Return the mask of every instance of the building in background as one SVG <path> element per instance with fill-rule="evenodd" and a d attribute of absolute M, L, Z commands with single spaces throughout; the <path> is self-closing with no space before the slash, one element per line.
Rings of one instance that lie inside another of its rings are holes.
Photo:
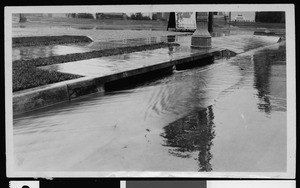
<path fill-rule="evenodd" d="M 229 17 L 230 21 L 235 22 L 255 22 L 255 12 L 230 12 L 230 16 Z"/>

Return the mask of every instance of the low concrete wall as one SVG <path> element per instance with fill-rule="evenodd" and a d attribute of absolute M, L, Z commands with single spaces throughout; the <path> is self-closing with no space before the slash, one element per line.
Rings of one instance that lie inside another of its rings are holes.
<path fill-rule="evenodd" d="M 67 87 L 65 85 L 50 87 L 47 89 L 38 89 L 32 92 L 26 92 L 19 94 L 15 95 L 14 93 L 13 97 L 13 113 L 16 114 L 22 113 L 27 111 L 44 107 L 57 103 L 69 100 Z"/>
<path fill-rule="evenodd" d="M 99 83 L 96 78 L 83 77 L 78 79 L 71 80 L 49 85 L 21 91 L 13 93 L 13 111 L 14 115 L 41 108 L 67 101 L 89 94 L 99 92 L 104 92 L 103 83 Z"/>

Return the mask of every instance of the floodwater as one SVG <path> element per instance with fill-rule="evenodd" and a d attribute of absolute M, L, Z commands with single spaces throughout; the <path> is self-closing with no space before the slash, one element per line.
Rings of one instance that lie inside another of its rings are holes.
<path fill-rule="evenodd" d="M 49 57 L 53 56 L 64 55 L 72 53 L 82 53 L 91 51 L 93 51 L 84 47 L 88 44 L 84 43 L 78 43 L 76 44 L 69 44 L 59 45 L 39 46 L 19 47 L 13 48 L 12 51 L 12 61 L 21 60 L 28 60 L 32 59 Z"/>
<path fill-rule="evenodd" d="M 58 44 L 46 46 L 36 46 L 20 47 L 16 47 L 12 49 L 12 61 L 21 60 L 28 60 L 38 58 L 47 58 L 45 57 L 64 55 L 78 53 L 83 53 L 93 51 L 123 47 L 145 45 L 156 44 L 162 42 L 174 43 L 175 42 L 180 44 L 179 49 L 182 46 L 188 47 L 190 50 L 191 35 L 183 34 L 185 35 L 172 35 L 157 37 L 134 38 L 132 39 L 110 40 L 110 39 L 88 43 L 64 44 Z M 217 33 L 217 32 L 212 34 L 217 37 L 212 37 L 212 47 L 219 47 L 221 46 L 237 53 L 239 53 L 263 46 L 269 45 L 273 43 L 276 43 L 279 37 L 264 36 L 246 35 L 232 35 L 229 33 Z"/>
<path fill-rule="evenodd" d="M 44 58 L 54 56 L 64 55 L 78 53 L 82 53 L 107 49 L 123 47 L 142 45 L 151 44 L 155 44 L 161 42 L 174 42 L 178 40 L 174 34 L 169 36 L 157 37 L 135 38 L 131 39 L 113 40 L 105 40 L 88 43 L 81 43 L 59 44 L 44 46 L 34 46 L 20 47 L 16 47 L 12 49 L 12 61 L 21 60 L 28 60 L 38 58 Z"/>
<path fill-rule="evenodd" d="M 229 59 L 220 59 L 211 64 L 201 67 L 180 71 L 176 71 L 172 74 L 159 79 L 153 80 L 136 87 L 129 87 L 120 91 L 113 91 L 102 94 L 93 94 L 80 99 L 16 116 L 13 122 L 15 170 L 30 171 L 167 171 L 262 172 L 286 172 L 287 150 L 286 75 L 285 43 L 281 42 L 268 47 L 261 48 L 241 54 Z"/>

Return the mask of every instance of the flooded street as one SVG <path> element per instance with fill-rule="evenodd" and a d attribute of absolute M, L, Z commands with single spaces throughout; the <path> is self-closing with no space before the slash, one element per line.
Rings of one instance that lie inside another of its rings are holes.
<path fill-rule="evenodd" d="M 176 71 L 168 76 L 119 91 L 112 91 L 105 94 L 93 94 L 80 99 L 15 116 L 13 122 L 15 170 L 32 171 L 184 171 L 247 172 L 286 172 L 287 150 L 286 78 L 286 72 L 285 41 L 271 46 L 249 51 L 228 59 L 215 60 L 213 64 L 188 70 Z"/>

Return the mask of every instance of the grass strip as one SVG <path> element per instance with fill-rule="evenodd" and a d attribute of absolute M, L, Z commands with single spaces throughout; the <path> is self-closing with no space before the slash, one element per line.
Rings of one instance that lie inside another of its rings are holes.
<path fill-rule="evenodd" d="M 12 47 L 16 47 L 35 46 L 42 46 L 40 45 L 46 46 L 56 44 L 76 43 L 83 43 L 94 42 L 89 37 L 85 36 L 78 36 L 68 35 L 64 35 L 62 36 L 45 36 L 25 37 L 18 37 L 12 38 Z"/>
<path fill-rule="evenodd" d="M 48 71 L 35 68 L 37 67 L 31 66 L 26 66 L 22 67 L 13 67 L 13 92 L 19 91 L 32 88 L 49 84 L 56 83 L 62 81 L 78 78 L 82 77 L 82 76 L 63 73 L 51 71 L 52 72 Z"/>
<path fill-rule="evenodd" d="M 45 85 L 67 80 L 78 78 L 83 76 L 57 72 L 38 69 L 37 67 L 42 66 L 65 63 L 74 61 L 83 60 L 102 57 L 134 52 L 148 50 L 152 50 L 165 47 L 180 46 L 176 43 L 168 43 L 162 42 L 160 43 L 129 47 L 122 47 L 111 49 L 107 49 L 82 53 L 69 54 L 65 55 L 47 57 L 27 60 L 18 60 L 14 61 L 12 65 L 13 73 L 13 92 Z"/>

